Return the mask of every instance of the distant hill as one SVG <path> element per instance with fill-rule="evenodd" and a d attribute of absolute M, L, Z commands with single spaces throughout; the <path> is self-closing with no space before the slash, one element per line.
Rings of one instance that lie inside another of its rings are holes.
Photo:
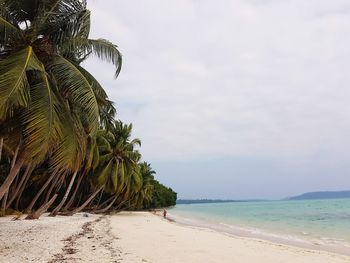
<path fill-rule="evenodd" d="M 286 200 L 300 200 L 319 199 L 326 199 L 345 198 L 350 198 L 350 191 L 323 191 L 319 192 L 310 192 L 302 194 L 297 196 L 286 198 Z"/>

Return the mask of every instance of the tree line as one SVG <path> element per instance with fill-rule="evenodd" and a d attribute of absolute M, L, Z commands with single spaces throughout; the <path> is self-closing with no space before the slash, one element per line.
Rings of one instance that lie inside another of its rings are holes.
<path fill-rule="evenodd" d="M 171 189 L 164 186 L 154 179 L 154 172 L 150 164 L 142 161 L 140 151 L 141 141 L 136 138 L 131 138 L 132 126 L 116 119 L 116 109 L 103 88 L 90 72 L 82 67 L 82 63 L 91 55 L 115 65 L 115 78 L 119 75 L 122 64 L 122 57 L 116 45 L 104 39 L 90 39 L 90 12 L 87 8 L 85 0 L 0 0 L 0 197 L 2 214 L 15 210 L 28 212 L 28 218 L 37 218 L 47 210 L 51 215 L 64 214 L 72 214 L 85 210 L 101 213 L 113 210 L 154 208 L 175 205 L 176 193 Z"/>

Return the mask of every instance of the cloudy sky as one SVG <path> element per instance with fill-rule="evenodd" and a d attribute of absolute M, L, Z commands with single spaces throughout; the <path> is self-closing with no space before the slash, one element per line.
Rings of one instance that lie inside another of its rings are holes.
<path fill-rule="evenodd" d="M 350 0 L 185 0 L 147 0 L 143 1 L 127 0 L 89 0 L 89 7 L 92 12 L 92 28 L 91 37 L 108 39 L 117 44 L 123 54 L 124 64 L 120 77 L 113 80 L 113 66 L 91 59 L 85 65 L 105 87 L 111 99 L 115 101 L 120 119 L 134 124 L 134 136 L 142 139 L 142 152 L 145 160 L 152 163 L 158 179 L 176 190 L 180 198 L 279 198 L 307 191 L 350 189 Z"/>

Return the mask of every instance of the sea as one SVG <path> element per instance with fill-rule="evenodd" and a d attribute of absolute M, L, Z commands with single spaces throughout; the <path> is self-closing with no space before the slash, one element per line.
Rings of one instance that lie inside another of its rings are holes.
<path fill-rule="evenodd" d="M 350 199 L 324 199 L 320 200 L 251 201 L 220 203 L 194 204 L 180 204 L 169 210 L 169 216 L 178 223 L 220 231 L 230 235 L 256 238 L 290 245 L 299 246 L 311 249 L 324 250 L 341 254 L 350 255 Z"/>

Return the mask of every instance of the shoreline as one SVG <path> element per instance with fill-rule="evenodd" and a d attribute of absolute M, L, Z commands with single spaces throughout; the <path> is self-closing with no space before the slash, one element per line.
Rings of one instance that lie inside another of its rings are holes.
<path fill-rule="evenodd" d="M 135 245 L 128 251 L 132 254 L 142 255 L 146 262 L 211 262 L 215 263 L 230 262 L 239 262 L 256 263 L 261 262 L 320 263 L 343 262 L 350 262 L 350 257 L 343 255 L 330 252 L 303 248 L 283 244 L 254 238 L 231 235 L 207 228 L 203 228 L 196 226 L 186 226 L 172 220 L 171 215 L 168 221 L 162 217 L 161 213 L 152 213 L 138 212 L 128 213 L 126 212 L 118 219 L 119 223 L 128 222 L 137 228 L 141 233 L 131 231 L 121 228 L 119 229 L 122 248 L 129 248 L 131 243 Z"/>
<path fill-rule="evenodd" d="M 302 236 L 291 236 L 287 234 L 278 234 L 271 232 L 259 229 L 249 229 L 249 227 L 243 227 L 232 224 L 223 223 L 212 220 L 202 220 L 195 217 L 188 216 L 189 218 L 175 213 L 171 213 L 168 217 L 171 221 L 179 225 L 208 229 L 222 233 L 230 236 L 237 237 L 247 238 L 271 242 L 273 243 L 296 247 L 300 248 L 333 253 L 342 255 L 346 256 L 350 256 L 350 244 L 346 243 L 339 243 L 335 244 L 325 243 L 319 243 L 318 240 L 313 240 L 301 237 Z"/>
<path fill-rule="evenodd" d="M 301 263 L 341 263 L 350 262 L 350 257 L 329 252 L 296 247 L 254 238 L 229 235 L 212 229 L 181 225 L 177 222 L 164 219 L 159 212 L 123 212 L 113 215 L 94 215 L 82 213 L 70 217 L 64 216 L 50 217 L 44 216 L 38 220 L 21 220 L 11 221 L 12 217 L 0 218 L 0 262 L 41 262 L 50 263 L 65 262 L 69 263 L 78 262 L 113 262 L 117 263 L 130 262 L 174 263 L 181 262 L 187 263 L 198 262 L 226 263 L 237 262 L 253 263 L 268 262 Z"/>

